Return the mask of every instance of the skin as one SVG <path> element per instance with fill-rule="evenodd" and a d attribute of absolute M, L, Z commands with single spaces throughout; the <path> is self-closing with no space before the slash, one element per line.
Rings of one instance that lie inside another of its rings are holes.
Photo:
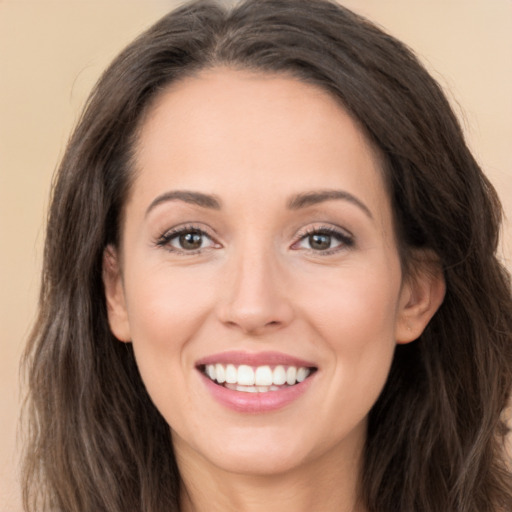
<path fill-rule="evenodd" d="M 354 121 L 327 92 L 286 76 L 266 75 L 214 68 L 170 86 L 156 101 L 142 124 L 135 160 L 136 177 L 125 208 L 120 248 L 109 247 L 104 254 L 104 277 L 111 329 L 119 341 L 132 342 L 138 365 L 149 394 L 171 428 L 184 489 L 182 507 L 183 511 L 247 511 L 292 510 L 357 511 L 357 493 L 368 414 L 385 383 L 396 344 L 411 342 L 419 336 L 444 297 L 444 281 L 433 269 L 419 266 L 413 279 L 403 277 L 393 226 L 392 211 L 376 153 Z M 220 404 L 210 395 L 195 365 L 200 358 L 230 350 L 249 352 L 275 351 L 313 361 L 318 370 L 304 394 L 280 410 L 256 414 L 234 411 Z M 163 236 L 175 227 L 204 230 L 200 251 L 183 250 L 177 237 L 161 241 Z M 169 192 L 186 190 L 215 196 L 221 207 L 215 209 L 164 196 Z M 290 209 L 290 199 L 297 195 L 323 190 L 343 191 L 344 197 L 324 200 Z M 327 227 L 342 234 L 327 236 L 329 249 L 317 249 L 309 235 Z"/>

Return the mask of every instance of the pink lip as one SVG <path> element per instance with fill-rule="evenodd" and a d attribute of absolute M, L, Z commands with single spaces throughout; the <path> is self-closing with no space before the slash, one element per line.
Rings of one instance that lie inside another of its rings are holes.
<path fill-rule="evenodd" d="M 265 352 L 252 353 L 239 351 L 227 351 L 202 358 L 196 362 L 196 367 L 217 363 L 224 364 L 230 364 L 239 365 L 244 364 L 249 366 L 276 365 L 294 366 L 310 368 L 316 366 L 313 362 L 304 360 L 299 358 L 282 353 L 269 351 Z"/>
<path fill-rule="evenodd" d="M 252 393 L 231 390 L 215 383 L 200 371 L 199 374 L 204 384 L 215 400 L 224 406 L 237 412 L 246 413 L 262 413 L 274 411 L 282 408 L 290 404 L 301 397 L 309 387 L 316 375 L 316 372 L 300 383 L 275 391 Z"/>
<path fill-rule="evenodd" d="M 292 386 L 287 386 L 275 391 L 251 393 L 233 390 L 217 384 L 207 377 L 202 371 L 204 366 L 218 363 L 239 365 L 243 364 L 255 367 L 265 365 L 274 366 L 278 365 L 311 368 L 317 368 L 313 362 L 282 353 L 269 351 L 265 352 L 254 353 L 239 351 L 227 351 L 202 358 L 196 362 L 196 367 L 203 383 L 216 401 L 234 411 L 248 413 L 263 413 L 277 410 L 288 405 L 301 397 L 307 390 L 318 372 L 313 373 L 305 380 Z"/>

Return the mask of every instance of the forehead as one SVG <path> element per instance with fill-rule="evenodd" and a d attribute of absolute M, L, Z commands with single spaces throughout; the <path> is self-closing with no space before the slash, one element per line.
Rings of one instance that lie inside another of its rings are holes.
<path fill-rule="evenodd" d="M 212 193 L 241 195 L 245 193 L 266 194 L 272 186 L 272 192 L 300 193 L 304 189 L 341 187 L 351 192 L 363 191 L 366 196 L 373 194 L 371 201 L 386 201 L 382 173 L 377 152 L 368 141 L 355 121 L 348 115 L 339 102 L 323 89 L 288 76 L 256 73 L 226 69 L 211 69 L 172 84 L 155 100 L 142 123 L 136 149 L 136 177 L 132 192 L 149 198 L 165 189 L 190 188 Z"/>

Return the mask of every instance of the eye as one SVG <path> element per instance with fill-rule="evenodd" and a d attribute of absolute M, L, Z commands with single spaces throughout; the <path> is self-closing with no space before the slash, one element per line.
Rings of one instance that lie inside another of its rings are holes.
<path fill-rule="evenodd" d="M 311 230 L 302 235 L 298 241 L 292 245 L 292 249 L 303 249 L 326 254 L 330 254 L 344 248 L 354 246 L 354 241 L 352 236 L 341 231 L 331 228 L 320 228 L 318 229 Z"/>
<path fill-rule="evenodd" d="M 183 227 L 185 228 L 174 229 L 166 233 L 158 240 L 157 245 L 165 247 L 169 250 L 174 252 L 189 253 L 197 252 L 207 248 L 213 247 L 217 245 L 207 233 L 201 229 L 190 227 Z"/>

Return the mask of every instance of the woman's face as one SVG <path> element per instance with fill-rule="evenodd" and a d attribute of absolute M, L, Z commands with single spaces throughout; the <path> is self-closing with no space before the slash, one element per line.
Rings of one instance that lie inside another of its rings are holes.
<path fill-rule="evenodd" d="M 326 461 L 357 461 L 364 441 L 367 415 L 385 383 L 396 343 L 416 339 L 425 323 L 416 324 L 410 313 L 416 304 L 415 293 L 403 279 L 393 228 L 391 207 L 376 154 L 354 122 L 331 96 L 315 87 L 288 77 L 215 69 L 172 85 L 158 100 L 143 123 L 137 148 L 134 184 L 126 204 L 120 248 L 106 251 L 105 278 L 111 328 L 120 340 L 132 342 L 139 370 L 152 400 L 170 426 L 177 458 L 240 473 L 271 474 Z"/>

